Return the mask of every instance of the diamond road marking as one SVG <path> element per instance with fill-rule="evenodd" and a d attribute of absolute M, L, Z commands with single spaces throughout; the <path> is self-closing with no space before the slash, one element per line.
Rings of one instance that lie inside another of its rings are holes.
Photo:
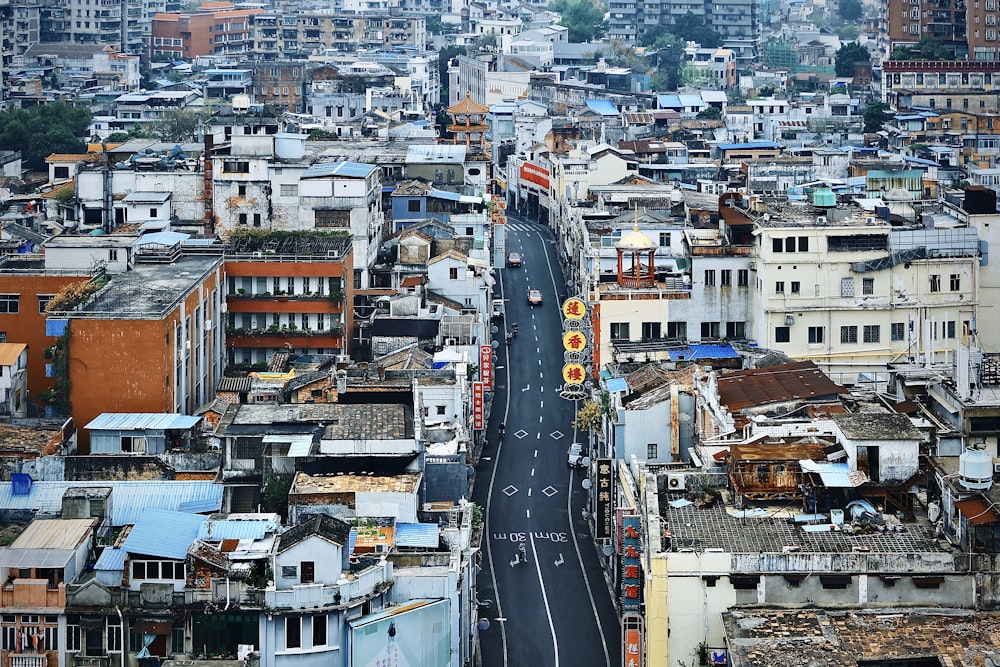
<path fill-rule="evenodd" d="M 526 431 L 522 429 L 514 433 L 515 437 L 519 438 L 517 439 L 522 439 L 529 435 Z"/>
<path fill-rule="evenodd" d="M 557 440 L 565 436 L 563 433 L 557 430 L 549 434 L 554 440 Z"/>
<path fill-rule="evenodd" d="M 512 485 L 510 485 L 502 490 L 509 497 L 513 495 L 518 492 L 518 489 Z"/>
<path fill-rule="evenodd" d="M 551 486 L 549 486 L 542 490 L 542 492 L 548 497 L 550 497 L 554 495 L 558 492 L 556 489 Z"/>

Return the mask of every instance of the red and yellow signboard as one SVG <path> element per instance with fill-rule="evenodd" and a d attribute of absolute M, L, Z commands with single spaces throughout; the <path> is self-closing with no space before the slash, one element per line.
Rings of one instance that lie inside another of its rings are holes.
<path fill-rule="evenodd" d="M 569 331 L 563 334 L 563 343 L 565 351 L 576 352 L 581 352 L 585 350 L 587 345 L 587 338 L 584 333 L 577 331 Z"/>
<path fill-rule="evenodd" d="M 529 162 L 525 162 L 521 164 L 520 175 L 521 180 L 530 183 L 540 186 L 545 190 L 549 190 L 549 171 L 542 167 Z"/>
<path fill-rule="evenodd" d="M 484 385 L 486 391 L 491 391 L 493 388 L 494 377 L 493 368 L 493 351 L 491 345 L 480 345 L 480 377 Z"/>
<path fill-rule="evenodd" d="M 624 663 L 625 667 L 642 667 L 641 634 L 639 629 L 626 629 L 624 633 Z"/>
<path fill-rule="evenodd" d="M 563 372 L 563 379 L 566 384 L 582 384 L 586 378 L 586 369 L 582 364 L 574 363 L 564 365 Z"/>
<path fill-rule="evenodd" d="M 483 430 L 485 426 L 484 401 L 484 382 L 473 382 L 473 430 Z"/>
<path fill-rule="evenodd" d="M 582 299 L 573 297 L 568 299 L 563 302 L 562 307 L 563 315 L 565 319 L 574 320 L 578 320 L 583 319 L 586 315 L 586 304 Z"/>

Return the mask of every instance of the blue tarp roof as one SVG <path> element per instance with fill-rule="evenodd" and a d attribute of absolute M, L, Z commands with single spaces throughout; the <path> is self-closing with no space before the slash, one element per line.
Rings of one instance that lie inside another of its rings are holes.
<path fill-rule="evenodd" d="M 922 165 L 933 166 L 938 166 L 938 163 L 932 160 L 914 157 L 904 156 L 904 161 L 911 163 Z"/>
<path fill-rule="evenodd" d="M 190 235 L 176 232 L 164 231 L 142 235 L 135 243 L 136 246 L 148 244 L 156 244 L 168 246 L 173 246 L 190 238 Z"/>
<path fill-rule="evenodd" d="M 678 108 L 682 106 L 679 95 L 658 94 L 657 97 L 657 103 L 659 108 L 663 109 Z"/>
<path fill-rule="evenodd" d="M 686 107 L 695 106 L 702 106 L 705 104 L 703 98 L 697 95 L 686 95 L 682 94 L 678 96 L 681 104 Z"/>
<path fill-rule="evenodd" d="M 603 99 L 588 99 L 586 102 L 587 107 L 592 110 L 605 116 L 616 116 L 620 114 L 617 108 L 611 100 Z"/>
<path fill-rule="evenodd" d="M 156 509 L 146 509 L 142 513 L 126 539 L 123 549 L 131 554 L 140 554 L 180 560 L 185 558 L 189 547 L 197 537 L 206 518 L 200 515 Z"/>
<path fill-rule="evenodd" d="M 610 392 L 627 391 L 628 387 L 625 378 L 613 378 L 607 381 L 607 390 Z"/>
<path fill-rule="evenodd" d="M 83 428 L 91 430 L 140 430 L 187 429 L 191 428 L 200 422 L 203 418 L 171 413 L 102 413 Z"/>
<path fill-rule="evenodd" d="M 0 507 L 6 510 L 36 513 L 58 514 L 61 510 L 63 494 L 70 487 L 112 487 L 111 522 L 116 527 L 135 523 L 142 511 L 148 507 L 177 510 L 187 503 L 197 503 L 204 507 L 203 511 L 218 511 L 222 505 L 223 486 L 207 480 L 152 480 L 148 481 L 34 481 L 29 495 L 14 495 L 12 482 L 0 482 Z"/>
<path fill-rule="evenodd" d="M 437 524 L 429 524 L 421 523 L 411 524 L 405 523 L 396 525 L 395 538 L 397 546 L 416 547 L 437 548 L 439 543 L 439 528 Z"/>
<path fill-rule="evenodd" d="M 670 350 L 669 355 L 670 359 L 675 361 L 682 360 L 717 359 L 732 359 L 739 358 L 739 354 L 728 344 L 719 345 L 705 344 L 692 344 L 685 348 Z"/>
<path fill-rule="evenodd" d="M 94 570 L 115 571 L 123 571 L 127 552 L 123 549 L 114 547 L 109 547 L 104 549 L 94 566 Z"/>

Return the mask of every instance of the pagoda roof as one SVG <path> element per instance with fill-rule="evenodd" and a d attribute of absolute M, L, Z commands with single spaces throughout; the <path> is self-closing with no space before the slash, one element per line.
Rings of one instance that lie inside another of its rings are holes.
<path fill-rule="evenodd" d="M 447 109 L 448 114 L 457 115 L 484 115 L 489 112 L 489 108 L 477 102 L 471 98 L 471 91 L 467 91 L 466 97 L 462 100 Z"/>

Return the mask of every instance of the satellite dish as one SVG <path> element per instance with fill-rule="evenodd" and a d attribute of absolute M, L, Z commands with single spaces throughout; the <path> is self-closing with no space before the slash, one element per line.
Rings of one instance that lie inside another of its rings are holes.
<path fill-rule="evenodd" d="M 497 349 L 499 344 L 498 341 L 494 340 L 495 341 L 492 341 L 491 345 L 493 349 Z"/>
<path fill-rule="evenodd" d="M 491 329 L 491 333 L 495 334 L 498 333 L 499 330 L 497 326 L 496 325 L 492 325 L 490 331 Z"/>
<path fill-rule="evenodd" d="M 586 490 L 588 490 L 592 487 L 592 483 L 590 479 L 588 478 L 584 478 L 581 483 L 582 488 Z"/>
<path fill-rule="evenodd" d="M 490 626 L 489 620 L 482 618 L 477 622 L 477 629 L 482 632 L 488 630 Z"/>

